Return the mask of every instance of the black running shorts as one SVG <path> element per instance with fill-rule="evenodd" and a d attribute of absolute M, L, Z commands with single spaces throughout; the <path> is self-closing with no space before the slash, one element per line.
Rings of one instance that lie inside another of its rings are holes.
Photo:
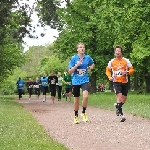
<path fill-rule="evenodd" d="M 89 83 L 85 83 L 81 85 L 74 85 L 72 86 L 72 90 L 74 97 L 79 97 L 80 95 L 80 89 L 81 87 L 82 91 L 86 91 L 85 90 L 89 92 L 90 88 L 90 84 Z"/>
<path fill-rule="evenodd" d="M 127 96 L 128 90 L 128 83 L 114 82 L 113 85 L 114 91 L 117 96 L 118 93 L 122 93 L 122 95 Z"/>

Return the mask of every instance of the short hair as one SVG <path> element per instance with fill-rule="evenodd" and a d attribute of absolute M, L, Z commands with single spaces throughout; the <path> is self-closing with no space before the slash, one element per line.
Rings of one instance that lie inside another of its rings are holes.
<path fill-rule="evenodd" d="M 81 45 L 85 45 L 82 43 L 78 43 L 76 46 L 77 50 L 78 48 L 78 46 Z"/>
<path fill-rule="evenodd" d="M 115 52 L 116 48 L 120 48 L 122 53 L 123 48 L 122 50 L 122 46 L 118 45 L 117 44 L 114 48 L 114 50 Z"/>

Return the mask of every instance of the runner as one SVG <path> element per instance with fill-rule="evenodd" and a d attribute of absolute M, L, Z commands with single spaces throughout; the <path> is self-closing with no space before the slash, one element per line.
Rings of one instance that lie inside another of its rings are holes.
<path fill-rule="evenodd" d="M 65 85 L 65 94 L 66 100 L 67 102 L 67 97 L 69 97 L 69 101 L 71 102 L 72 92 L 72 78 L 70 74 L 68 73 L 68 69 L 67 72 L 65 76 L 64 77 L 63 81 Z"/>
<path fill-rule="evenodd" d="M 56 83 L 58 83 L 58 77 L 55 75 L 53 70 L 52 69 L 51 74 L 48 78 L 48 81 L 51 94 L 51 98 L 53 102 L 54 105 L 54 101 L 56 94 Z"/>
<path fill-rule="evenodd" d="M 61 72 L 58 72 L 57 76 L 58 78 L 58 83 L 56 83 L 57 90 L 58 94 L 58 101 L 61 101 L 62 88 L 62 84 L 63 78 L 61 76 Z"/>
<path fill-rule="evenodd" d="M 74 110 L 75 112 L 74 123 L 78 124 L 79 123 L 78 112 L 79 108 L 79 104 L 80 88 L 81 88 L 83 93 L 82 108 L 83 106 L 82 115 L 81 113 L 83 121 L 86 122 L 88 121 L 87 114 L 85 112 L 87 107 L 88 101 L 88 94 L 90 89 L 89 80 L 88 71 L 90 71 L 94 66 L 94 62 L 92 58 L 88 55 L 84 54 L 85 52 L 85 47 L 83 43 L 79 43 L 77 46 L 77 54 L 73 56 L 72 57 L 69 63 L 69 74 L 72 74 L 72 87 L 74 98 Z"/>
<path fill-rule="evenodd" d="M 25 85 L 24 80 L 20 79 L 22 78 L 20 76 L 18 80 L 16 83 L 18 91 L 19 99 L 19 101 L 21 97 L 22 99 L 22 96 L 24 88 L 24 83 Z"/>
<path fill-rule="evenodd" d="M 40 79 L 42 92 L 43 92 L 43 102 L 46 102 L 46 95 L 48 91 L 48 76 L 47 78 L 46 73 L 43 73 L 43 75 Z"/>
<path fill-rule="evenodd" d="M 35 93 L 35 94 L 37 97 L 37 99 L 39 99 L 40 93 L 40 89 L 41 83 L 38 77 L 37 77 L 34 83 Z"/>
<path fill-rule="evenodd" d="M 116 108 L 116 115 L 119 116 L 120 116 L 120 121 L 123 122 L 126 120 L 123 114 L 122 109 L 123 104 L 126 102 L 128 90 L 128 75 L 132 75 L 134 73 L 134 69 L 129 59 L 123 57 L 122 54 L 122 47 L 120 46 L 116 46 L 114 49 L 115 54 L 116 58 L 110 60 L 107 67 L 106 68 L 106 75 L 108 76 L 109 80 L 113 82 L 114 91 L 116 95 L 117 101 L 118 102 L 114 104 Z"/>
<path fill-rule="evenodd" d="M 28 83 L 26 84 L 29 96 L 29 100 L 31 100 L 31 96 L 33 93 L 33 82 L 31 78 L 28 78 L 30 79 L 26 82 Z"/>

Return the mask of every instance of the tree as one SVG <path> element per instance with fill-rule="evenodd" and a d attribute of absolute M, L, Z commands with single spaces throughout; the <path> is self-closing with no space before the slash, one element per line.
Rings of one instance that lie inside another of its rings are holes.
<path fill-rule="evenodd" d="M 48 76 L 50 74 L 53 69 L 57 75 L 57 72 L 64 72 L 64 71 L 67 66 L 67 62 L 68 64 L 69 60 L 67 60 L 63 62 L 61 62 L 63 61 L 59 59 L 56 55 L 51 55 L 53 56 L 43 56 L 39 64 L 38 69 L 39 74 L 41 75 L 45 72 Z"/>
<path fill-rule="evenodd" d="M 30 21 L 31 23 L 30 17 L 30 13 L 31 15 L 32 11 L 29 6 L 25 2 L 22 6 L 18 1 L 19 0 L 11 0 L 9 1 L 5 1 L 1 2 L 0 9 L 0 21 L 1 19 L 0 26 L 0 58 L 1 62 L 0 71 L 0 82 L 3 82 L 3 78 L 4 80 L 8 75 L 12 73 L 16 66 L 20 66 L 24 61 L 24 57 L 22 44 L 23 42 L 22 38 L 25 37 L 26 34 L 30 35 L 30 30 L 32 29 L 27 29 L 27 27 L 31 27 Z"/>

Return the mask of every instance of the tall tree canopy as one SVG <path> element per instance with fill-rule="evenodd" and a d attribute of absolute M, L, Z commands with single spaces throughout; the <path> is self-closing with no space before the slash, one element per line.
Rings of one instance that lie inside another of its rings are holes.
<path fill-rule="evenodd" d="M 29 6 L 29 4 L 25 3 L 29 1 L 26 1 L 21 3 L 19 0 L 9 0 L 5 1 L 1 1 L 0 4 L 0 51 L 0 58 L 1 62 L 0 69 L 0 82 L 2 82 L 4 78 L 6 78 L 13 70 L 16 66 L 20 66 L 24 61 L 23 47 L 22 46 L 23 40 L 22 40 L 26 35 L 30 36 L 31 35 L 30 30 L 31 32 L 31 14 L 33 10 Z"/>

